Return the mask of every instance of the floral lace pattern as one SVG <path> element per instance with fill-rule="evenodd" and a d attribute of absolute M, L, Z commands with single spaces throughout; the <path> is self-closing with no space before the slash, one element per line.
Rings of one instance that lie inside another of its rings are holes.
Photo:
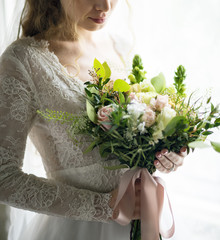
<path fill-rule="evenodd" d="M 111 191 L 117 186 L 123 170 L 111 171 L 103 169 L 103 161 L 100 156 L 97 149 L 88 154 L 83 153 L 90 143 L 90 138 L 83 136 L 79 136 L 80 145 L 74 145 L 68 137 L 65 125 L 45 121 L 36 114 L 36 110 L 45 110 L 46 108 L 65 111 L 79 114 L 85 110 L 85 99 L 83 83 L 78 79 L 70 76 L 59 62 L 58 58 L 48 50 L 48 41 L 37 41 L 33 38 L 24 38 L 15 42 L 5 51 L 0 60 L 0 175 L 0 201 L 15 207 L 26 209 L 46 214 L 66 217 L 74 219 L 93 221 L 107 221 L 113 212 L 108 205 Z M 25 174 L 22 170 L 23 158 L 28 134 L 41 155 L 48 179 L 40 178 L 33 175 Z M 106 162 L 106 164 L 115 164 L 115 160 Z"/>

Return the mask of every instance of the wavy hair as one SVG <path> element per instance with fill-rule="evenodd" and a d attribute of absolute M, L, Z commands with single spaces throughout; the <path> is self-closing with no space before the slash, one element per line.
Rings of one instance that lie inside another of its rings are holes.
<path fill-rule="evenodd" d="M 20 33 L 20 28 L 22 28 L 22 36 L 33 36 L 38 34 L 42 34 L 47 40 L 57 35 L 61 39 L 66 40 L 75 39 L 77 38 L 76 29 L 76 23 L 70 20 L 63 9 L 60 0 L 26 0 L 24 8 L 21 16 L 18 37 Z"/>

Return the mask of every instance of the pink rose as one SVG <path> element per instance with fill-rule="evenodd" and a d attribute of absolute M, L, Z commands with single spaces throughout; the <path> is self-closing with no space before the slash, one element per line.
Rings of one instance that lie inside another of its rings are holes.
<path fill-rule="evenodd" d="M 155 106 L 156 110 L 160 111 L 166 106 L 168 106 L 168 95 L 158 95 L 156 101 Z"/>
<path fill-rule="evenodd" d="M 112 125 L 110 124 L 106 124 L 101 122 L 107 122 L 111 123 L 110 119 L 109 118 L 109 117 L 113 111 L 113 108 L 110 106 L 106 106 L 104 107 L 103 107 L 99 109 L 97 114 L 98 120 L 104 128 L 102 129 L 107 130 L 111 129 Z"/>
<path fill-rule="evenodd" d="M 150 127 L 151 126 L 155 123 L 156 119 L 156 115 L 154 111 L 149 107 L 148 106 L 145 110 L 145 111 L 142 117 L 142 121 L 146 122 L 145 123 L 146 127 Z"/>

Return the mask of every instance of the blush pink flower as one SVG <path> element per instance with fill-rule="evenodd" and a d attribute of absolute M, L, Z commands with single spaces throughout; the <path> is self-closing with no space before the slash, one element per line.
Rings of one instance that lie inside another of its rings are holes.
<path fill-rule="evenodd" d="M 150 103 L 151 104 L 149 104 L 151 108 L 155 110 L 156 108 L 156 99 L 155 98 L 151 98 Z"/>
<path fill-rule="evenodd" d="M 156 115 L 154 111 L 149 107 L 146 107 L 145 111 L 142 117 L 142 121 L 144 121 L 146 126 L 146 127 L 150 127 L 151 126 L 155 123 L 156 119 Z"/>
<path fill-rule="evenodd" d="M 129 95 L 129 99 L 130 97 L 131 101 L 134 100 L 138 101 L 138 99 L 135 93 L 133 92 L 132 91 Z"/>
<path fill-rule="evenodd" d="M 111 129 L 112 125 L 110 123 L 111 123 L 110 119 L 109 116 L 110 118 L 112 111 L 113 113 L 113 108 L 110 106 L 105 106 L 99 109 L 97 114 L 98 120 L 101 124 L 102 125 L 104 130 L 108 130 Z M 106 121 L 108 123 L 110 124 L 107 124 L 106 125 Z"/>
<path fill-rule="evenodd" d="M 158 95 L 156 99 L 156 101 L 155 106 L 156 110 L 160 111 L 166 106 L 168 106 L 168 95 Z"/>

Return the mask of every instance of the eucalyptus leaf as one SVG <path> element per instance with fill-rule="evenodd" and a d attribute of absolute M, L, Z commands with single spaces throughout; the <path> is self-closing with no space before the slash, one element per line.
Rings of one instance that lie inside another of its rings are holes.
<path fill-rule="evenodd" d="M 97 115 L 95 110 L 91 103 L 87 100 L 86 101 L 86 106 L 87 114 L 89 118 L 93 123 L 97 123 Z"/>
<path fill-rule="evenodd" d="M 102 64 L 105 70 L 105 79 L 112 77 L 111 76 L 111 71 L 108 64 L 106 63 L 108 62 L 105 62 Z"/>
<path fill-rule="evenodd" d="M 202 141 L 195 141 L 190 143 L 187 145 L 191 148 L 207 148 L 211 146 L 207 144 Z"/>
<path fill-rule="evenodd" d="M 184 129 L 188 127 L 187 124 L 188 122 L 186 118 L 182 116 L 177 116 L 175 117 L 171 120 L 163 131 L 163 134 L 166 138 L 166 136 L 170 136 L 176 132 L 176 130 L 180 129 Z"/>
<path fill-rule="evenodd" d="M 122 92 L 126 92 L 130 90 L 131 86 L 125 81 L 121 79 L 117 79 L 114 83 L 113 90 L 115 91 Z"/>
<path fill-rule="evenodd" d="M 164 76 L 163 73 L 160 73 L 159 75 L 151 79 L 151 83 L 154 87 L 157 93 L 161 93 L 166 87 L 166 81 Z"/>
<path fill-rule="evenodd" d="M 94 62 L 93 67 L 95 70 L 99 78 L 100 78 L 104 79 L 105 77 L 105 69 L 101 63 L 95 58 Z"/>
<path fill-rule="evenodd" d="M 220 142 L 212 142 L 211 140 L 211 144 L 214 150 L 220 153 Z"/>
<path fill-rule="evenodd" d="M 119 94 L 120 104 L 124 104 L 125 102 L 125 98 L 122 92 L 119 92 Z"/>

